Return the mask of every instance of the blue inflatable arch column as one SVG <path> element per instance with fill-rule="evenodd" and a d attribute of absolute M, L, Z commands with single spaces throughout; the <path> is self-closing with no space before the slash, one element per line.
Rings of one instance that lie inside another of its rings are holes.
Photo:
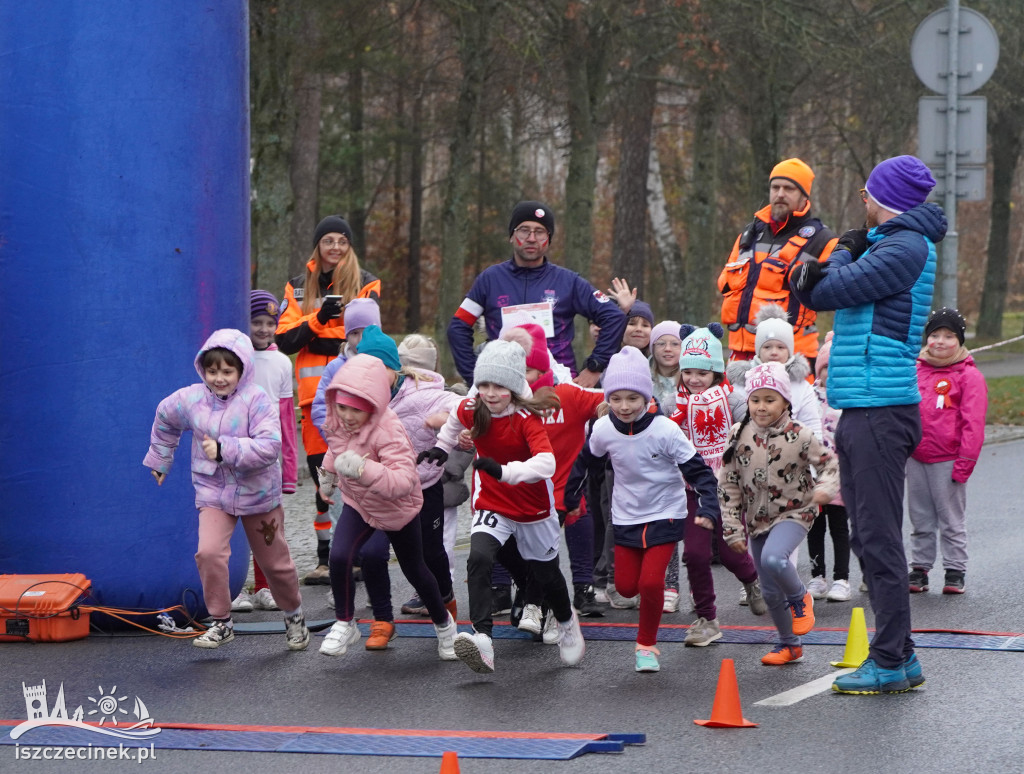
<path fill-rule="evenodd" d="M 4 298 L 0 342 L 0 574 L 82 572 L 93 582 L 94 597 L 103 605 L 151 609 L 178 603 L 187 589 L 201 589 L 194 561 L 198 523 L 189 471 L 189 434 L 184 437 L 169 478 L 159 489 L 142 463 L 157 402 L 175 389 L 199 380 L 191 362 L 207 334 L 220 327 L 248 328 L 249 229 L 248 17 L 246 0 L 146 2 L 135 0 L 69 0 L 40 3 L 0 2 L 0 285 Z M 236 531 L 231 562 L 232 592 L 237 592 L 247 572 L 244 538 Z"/>

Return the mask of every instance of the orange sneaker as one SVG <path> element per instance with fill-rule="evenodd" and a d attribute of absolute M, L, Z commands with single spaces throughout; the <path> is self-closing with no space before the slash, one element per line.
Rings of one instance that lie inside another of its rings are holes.
<path fill-rule="evenodd" d="M 793 633 L 798 636 L 804 635 L 811 631 L 815 624 L 815 617 L 813 609 L 813 599 L 810 593 L 806 592 L 801 602 L 789 603 L 791 608 Z"/>
<path fill-rule="evenodd" d="M 376 620 L 371 624 L 370 633 L 365 644 L 365 650 L 383 650 L 387 648 L 389 642 L 396 637 L 396 629 L 392 622 Z"/>
<path fill-rule="evenodd" d="M 796 646 L 778 645 L 769 653 L 762 657 L 761 661 L 763 665 L 779 666 L 800 661 L 802 658 L 802 646 Z"/>

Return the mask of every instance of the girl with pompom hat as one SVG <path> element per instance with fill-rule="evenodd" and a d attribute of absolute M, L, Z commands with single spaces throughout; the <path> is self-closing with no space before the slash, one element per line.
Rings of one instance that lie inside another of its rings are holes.
<path fill-rule="evenodd" d="M 685 394 L 684 401 L 672 419 L 678 423 L 704 460 L 715 471 L 719 470 L 732 422 L 729 398 L 732 388 L 725 380 L 725 368 L 721 339 L 725 332 L 719 323 L 713 322 L 706 327 L 694 329 L 684 340 L 680 360 L 682 390 Z M 717 617 L 716 599 L 712 570 L 713 545 L 717 544 L 720 561 L 743 584 L 749 607 L 756 616 L 767 612 L 752 559 L 747 553 L 741 555 L 728 550 L 719 522 L 711 532 L 697 524 L 697 494 L 689 486 L 686 493 L 688 510 L 684 532 L 684 550 L 683 557 L 697 619 L 690 627 L 684 641 L 688 646 L 705 646 L 721 638 L 722 634 Z"/>

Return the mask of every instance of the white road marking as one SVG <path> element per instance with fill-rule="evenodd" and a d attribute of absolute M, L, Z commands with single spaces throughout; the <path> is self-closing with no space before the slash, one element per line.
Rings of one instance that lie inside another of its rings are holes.
<path fill-rule="evenodd" d="M 755 706 L 788 706 L 830 689 L 835 677 L 855 671 L 851 668 L 837 670 L 820 678 L 819 678 L 797 687 L 754 703 Z"/>

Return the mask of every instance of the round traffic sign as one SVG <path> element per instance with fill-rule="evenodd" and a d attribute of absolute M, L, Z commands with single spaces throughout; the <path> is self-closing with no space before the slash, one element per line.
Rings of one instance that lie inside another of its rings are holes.
<path fill-rule="evenodd" d="M 999 41 L 995 30 L 986 17 L 971 9 L 959 8 L 959 27 L 957 81 L 959 94 L 969 94 L 984 85 L 992 75 L 999 58 Z M 927 16 L 917 28 L 911 41 L 911 57 L 914 70 L 919 78 L 927 87 L 940 94 L 946 94 L 950 77 L 949 52 L 949 26 L 950 14 L 948 9 L 941 9 Z"/>

